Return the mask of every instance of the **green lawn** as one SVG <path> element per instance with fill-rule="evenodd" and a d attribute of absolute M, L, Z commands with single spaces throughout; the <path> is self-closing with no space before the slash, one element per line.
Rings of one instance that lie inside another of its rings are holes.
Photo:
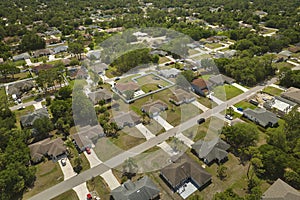
<path fill-rule="evenodd" d="M 200 53 L 200 52 L 194 49 L 190 49 L 189 48 L 188 53 L 190 56 L 196 54 Z"/>
<path fill-rule="evenodd" d="M 99 197 L 101 197 L 102 200 L 110 200 L 110 190 L 108 186 L 104 180 L 100 176 L 96 176 L 91 180 L 87 181 L 87 187 L 89 191 L 95 191 Z"/>
<path fill-rule="evenodd" d="M 116 82 L 121 83 L 125 83 L 133 81 L 132 80 L 132 78 L 139 76 L 139 74 L 135 74 L 130 76 L 129 76 L 121 79 Z"/>
<path fill-rule="evenodd" d="M 206 107 L 208 108 L 212 108 L 212 103 L 214 103 L 207 98 L 203 97 L 198 97 L 197 99 L 199 103 L 200 103 Z"/>
<path fill-rule="evenodd" d="M 36 176 L 36 180 L 34 184 L 34 187 L 28 191 L 23 195 L 24 199 L 28 199 L 36 194 L 37 194 L 57 184 L 62 181 L 63 181 L 63 174 L 58 163 L 54 163 L 54 162 L 50 160 L 51 161 L 46 161 L 38 164 L 37 166 L 36 164 L 37 169 Z"/>
<path fill-rule="evenodd" d="M 291 64 L 286 62 L 281 62 L 277 63 L 274 63 L 273 66 L 274 67 L 280 70 L 284 68 L 289 68 L 290 69 L 294 67 L 295 66 Z"/>
<path fill-rule="evenodd" d="M 243 93 L 243 91 L 231 85 L 226 84 L 223 86 L 218 86 L 213 89 L 214 95 L 215 97 L 219 98 L 219 99 L 224 101 L 230 99 Z"/>
<path fill-rule="evenodd" d="M 145 92 L 146 93 L 157 90 L 158 89 L 159 89 L 157 86 L 157 84 L 149 83 L 145 83 L 145 84 L 141 86 L 141 90 Z"/>
<path fill-rule="evenodd" d="M 138 145 L 146 141 L 142 136 L 142 135 L 139 137 L 135 137 L 128 134 L 122 131 L 119 131 L 119 136 L 116 138 L 109 138 L 109 139 L 112 143 L 118 147 L 123 150 L 127 150 L 133 148 L 133 147 Z"/>
<path fill-rule="evenodd" d="M 164 57 L 159 57 L 159 59 L 158 63 L 160 64 L 165 63 L 170 61 L 168 58 Z"/>
<path fill-rule="evenodd" d="M 208 74 L 205 75 L 202 75 L 199 77 L 205 80 L 207 80 L 212 76 Z"/>
<path fill-rule="evenodd" d="M 213 43 L 211 44 L 205 44 L 206 47 L 212 49 L 218 48 L 223 46 L 221 45 L 223 44 L 217 43 Z"/>
<path fill-rule="evenodd" d="M 278 96 L 284 91 L 277 88 L 271 86 L 267 86 L 269 87 L 264 88 L 263 91 L 264 92 L 270 95 L 274 96 Z"/>
<path fill-rule="evenodd" d="M 170 85 L 170 83 L 162 79 L 158 76 L 156 76 L 152 74 L 147 74 L 149 75 L 143 76 L 141 77 L 136 79 L 137 83 L 141 86 L 142 86 L 147 83 L 148 84 L 152 84 L 166 86 Z M 155 79 L 155 77 L 157 78 L 159 79 Z M 156 89 L 158 89 L 157 87 L 156 85 Z"/>
<path fill-rule="evenodd" d="M 79 157 L 82 161 L 81 165 L 82 167 L 82 168 L 81 172 L 86 170 L 89 169 L 90 169 L 90 165 L 89 162 L 84 154 L 85 153 L 81 153 L 80 155 L 79 153 Z M 70 158 L 71 165 L 74 167 L 75 167 L 75 160 L 76 156 L 75 155 L 78 154 L 77 150 L 75 149 L 73 149 L 71 150 L 73 155 L 74 155 L 72 158 Z"/>
<path fill-rule="evenodd" d="M 254 108 L 258 107 L 246 101 L 242 101 L 238 103 L 234 105 L 234 106 L 238 108 L 239 107 L 243 109 L 244 110 L 248 108 L 252 109 L 256 109 Z"/>
<path fill-rule="evenodd" d="M 70 190 L 66 192 L 65 192 L 54 198 L 51 200 L 79 200 L 79 199 L 75 191 L 74 190 Z"/>

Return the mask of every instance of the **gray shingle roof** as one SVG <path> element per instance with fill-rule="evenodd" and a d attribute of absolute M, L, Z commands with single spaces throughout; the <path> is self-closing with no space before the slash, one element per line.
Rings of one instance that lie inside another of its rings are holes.
<path fill-rule="evenodd" d="M 299 200 L 300 198 L 300 192 L 295 189 L 280 179 L 277 179 L 268 189 L 262 196 L 262 200 Z"/>
<path fill-rule="evenodd" d="M 172 163 L 161 170 L 161 174 L 168 183 L 172 186 L 174 190 L 177 190 L 184 182 L 190 178 L 200 187 L 207 184 L 211 179 L 211 175 L 207 172 L 197 163 L 193 160 L 188 156 L 188 155 L 184 154 L 183 155 Z"/>
<path fill-rule="evenodd" d="M 254 110 L 247 108 L 247 109 L 243 111 L 244 115 L 251 120 L 258 123 L 262 126 L 265 127 L 269 125 L 270 123 L 272 126 L 275 125 L 278 121 L 279 119 L 277 118 L 275 114 L 262 108 L 257 108 Z"/>
<path fill-rule="evenodd" d="M 49 114 L 46 108 L 42 108 L 37 110 L 36 110 L 33 112 L 29 114 L 21 116 L 20 120 L 23 127 L 30 126 L 32 126 L 35 120 L 40 118 L 45 117 L 49 118 Z"/>
<path fill-rule="evenodd" d="M 31 158 L 34 162 L 37 162 L 41 160 L 43 156 L 47 156 L 54 157 L 58 156 L 66 152 L 66 148 L 61 138 L 57 138 L 53 140 L 52 140 L 49 138 L 46 139 L 29 145 Z"/>
<path fill-rule="evenodd" d="M 221 161 L 225 158 L 226 158 L 228 154 L 226 150 L 228 150 L 230 147 L 231 146 L 217 136 L 216 138 L 210 141 L 208 141 L 200 140 L 195 143 L 192 145 L 192 149 L 195 151 L 199 158 L 204 159 L 206 163 L 210 163 L 215 160 Z"/>
<path fill-rule="evenodd" d="M 299 104 L 300 104 L 300 89 L 293 87 L 291 87 L 288 89 L 283 93 L 280 95 L 284 98 L 286 98 L 290 100 Z"/>
<path fill-rule="evenodd" d="M 122 128 L 127 125 L 129 126 L 138 124 L 139 122 L 140 124 L 140 118 L 137 114 L 132 111 L 126 113 L 122 112 L 118 115 L 114 117 L 111 121 L 116 123 L 120 128 Z"/>
<path fill-rule="evenodd" d="M 89 125 L 81 128 L 80 128 L 79 132 L 70 136 L 72 137 L 70 138 L 74 139 L 79 148 L 79 149 L 83 150 L 85 147 L 92 146 L 94 140 L 96 140 L 100 137 L 104 135 L 104 133 L 103 129 L 100 125 L 92 126 Z"/>
<path fill-rule="evenodd" d="M 99 89 L 99 90 L 89 93 L 88 95 L 91 100 L 94 104 L 96 104 L 101 100 L 103 100 L 108 101 L 112 99 L 112 93 L 109 91 L 105 89 Z"/>
<path fill-rule="evenodd" d="M 149 177 L 145 176 L 144 177 L 140 179 L 134 183 L 130 180 L 127 181 L 122 185 L 111 191 L 111 195 L 112 195 L 114 200 L 148 200 L 153 199 L 158 196 L 160 191 L 159 190 Z"/>

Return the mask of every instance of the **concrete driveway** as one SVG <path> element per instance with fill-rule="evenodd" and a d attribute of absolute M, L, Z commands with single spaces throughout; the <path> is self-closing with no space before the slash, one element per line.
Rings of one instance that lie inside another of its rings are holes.
<path fill-rule="evenodd" d="M 120 184 L 112 172 L 111 168 L 110 170 L 107 171 L 100 175 L 106 182 L 111 190 L 112 190 L 120 186 Z"/>
<path fill-rule="evenodd" d="M 71 164 L 68 158 L 62 158 L 66 161 L 66 165 L 62 167 L 61 160 L 58 161 L 62 171 L 64 175 L 64 180 L 70 179 L 72 177 L 77 175 L 77 173 L 75 173 Z M 87 195 L 89 192 L 86 185 L 86 182 L 85 182 L 73 188 L 73 189 L 76 193 L 80 200 L 86 200 Z"/>
<path fill-rule="evenodd" d="M 190 139 L 181 133 L 177 134 L 174 136 L 177 138 L 190 148 L 192 147 L 193 146 L 191 145 L 195 143 Z"/>
<path fill-rule="evenodd" d="M 142 123 L 139 124 L 135 126 L 142 134 L 143 134 L 147 141 L 148 140 L 151 138 L 155 137 L 155 135 L 150 132 Z"/>
<path fill-rule="evenodd" d="M 205 112 L 210 109 L 206 107 L 197 101 L 193 101 L 192 104 L 194 105 L 204 112 Z"/>
<path fill-rule="evenodd" d="M 116 187 L 120 186 L 120 184 L 114 175 L 111 170 L 109 170 L 104 173 L 100 175 L 105 181 L 108 185 L 111 190 L 115 189 Z M 93 168 L 98 165 L 102 163 L 102 162 L 98 157 L 92 148 L 91 150 L 90 148 L 91 154 L 87 154 L 86 150 L 85 152 L 84 150 L 84 155 L 85 155 L 90 164 L 90 167 Z"/>
<path fill-rule="evenodd" d="M 167 131 L 173 128 L 174 127 L 170 124 L 164 119 L 160 116 L 157 116 L 153 118 L 155 120 L 162 126 L 164 127 L 166 131 Z"/>

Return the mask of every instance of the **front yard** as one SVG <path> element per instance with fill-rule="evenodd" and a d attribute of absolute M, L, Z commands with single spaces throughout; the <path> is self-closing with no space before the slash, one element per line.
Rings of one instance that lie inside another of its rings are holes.
<path fill-rule="evenodd" d="M 280 96 L 281 93 L 285 91 L 282 90 L 271 86 L 269 86 L 265 88 L 264 87 L 263 92 L 273 96 Z"/>
<path fill-rule="evenodd" d="M 234 105 L 234 106 L 238 108 L 242 108 L 244 110 L 248 108 L 252 109 L 256 109 L 254 108 L 258 107 L 246 101 L 242 101 L 238 103 Z"/>
<path fill-rule="evenodd" d="M 58 196 L 52 199 L 53 200 L 79 200 L 79 199 L 75 191 L 74 190 L 70 190 L 66 192 L 65 192 Z"/>
<path fill-rule="evenodd" d="M 224 101 L 230 99 L 239 95 L 243 93 L 243 91 L 231 85 L 226 84 L 223 86 L 218 86 L 213 89 L 214 95 L 216 97 L 219 99 Z"/>
<path fill-rule="evenodd" d="M 54 162 L 50 160 L 51 161 L 46 161 L 38 164 L 36 165 L 37 169 L 36 176 L 36 180 L 34 184 L 34 187 L 28 191 L 23 195 L 24 199 L 28 199 L 33 196 L 57 184 L 62 181 L 63 181 L 63 174 L 58 163 L 54 163 Z"/>
<path fill-rule="evenodd" d="M 108 186 L 101 176 L 97 176 L 91 179 L 92 180 L 87 181 L 87 187 L 90 192 L 95 191 L 97 194 L 97 196 L 100 196 L 102 200 L 110 200 L 110 190 Z"/>

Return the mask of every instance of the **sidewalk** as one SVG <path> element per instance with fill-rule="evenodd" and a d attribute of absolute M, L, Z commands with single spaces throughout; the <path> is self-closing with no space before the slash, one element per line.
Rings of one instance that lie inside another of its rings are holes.
<path fill-rule="evenodd" d="M 248 89 L 244 87 L 239 84 L 235 83 L 233 83 L 232 86 L 233 86 L 243 91 L 243 92 L 247 92 L 248 90 Z"/>

